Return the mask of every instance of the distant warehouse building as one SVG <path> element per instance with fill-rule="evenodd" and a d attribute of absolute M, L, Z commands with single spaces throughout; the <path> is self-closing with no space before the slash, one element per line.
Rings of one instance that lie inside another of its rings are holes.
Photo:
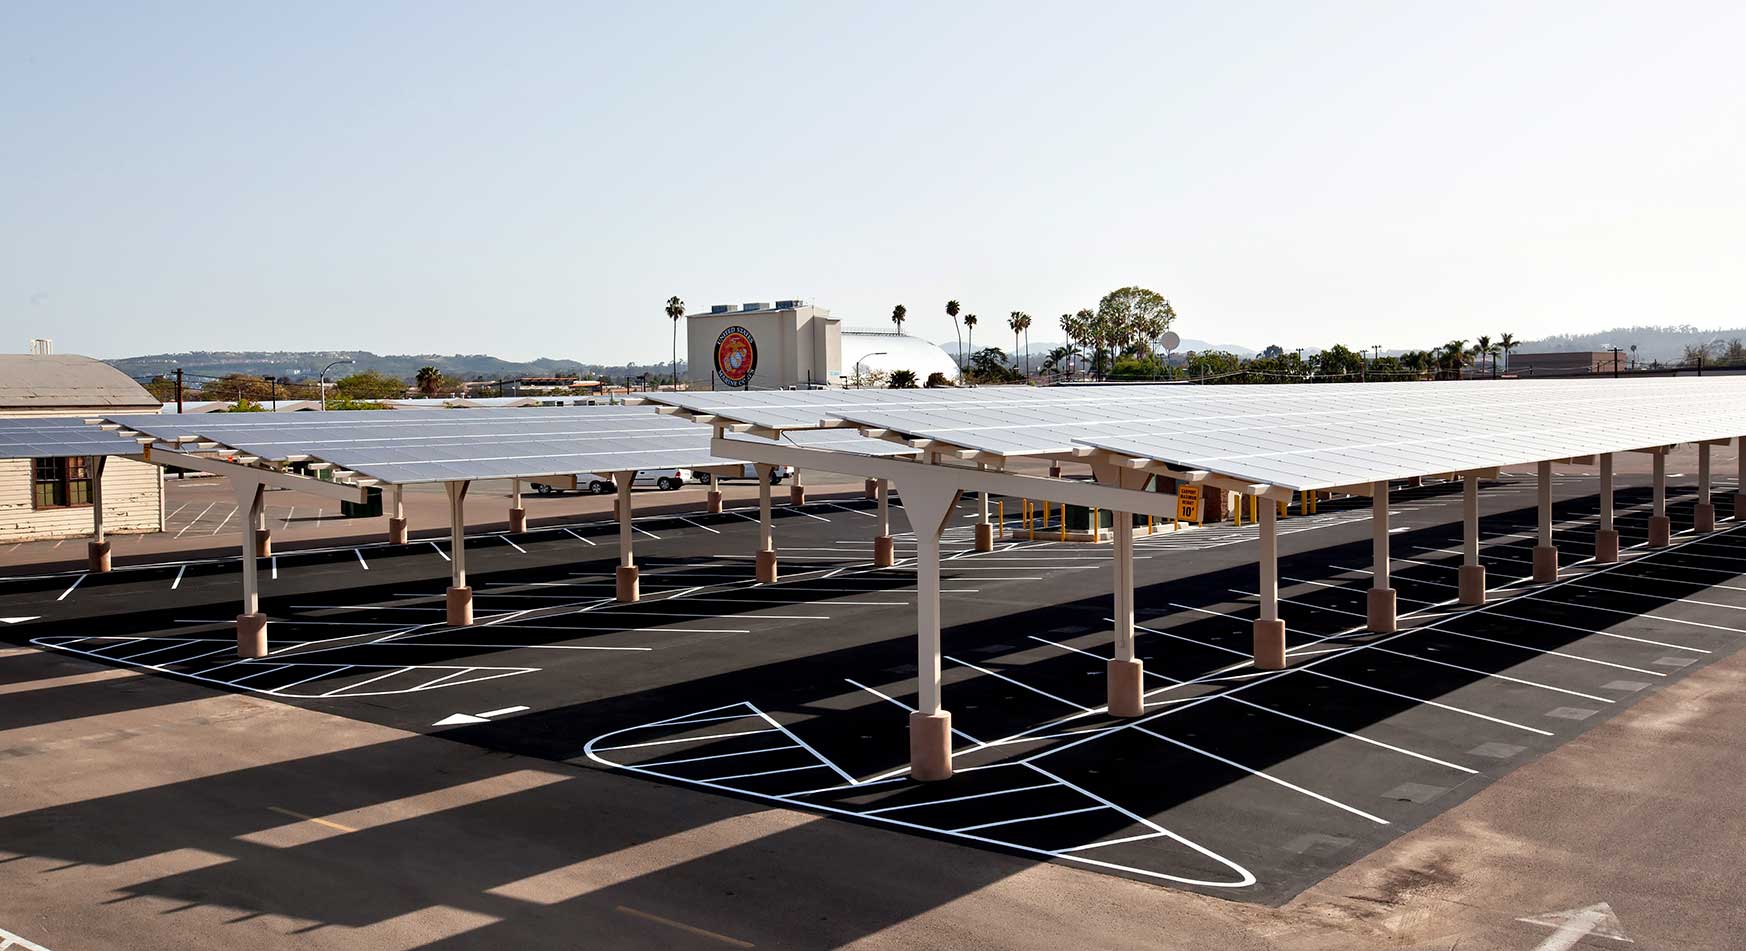
<path fill-rule="evenodd" d="M 1610 351 L 1568 351 L 1564 352 L 1512 353 L 1504 360 L 1507 371 L 1512 375 L 1529 377 L 1533 376 L 1572 375 L 1611 373 L 1614 369 L 1615 354 Z M 1627 352 L 1618 355 L 1618 368 L 1622 371 L 1628 369 L 1630 356 Z"/>
<path fill-rule="evenodd" d="M 687 315 L 687 385 L 694 390 L 772 389 L 853 385 L 859 375 L 905 369 L 915 372 L 918 384 L 937 371 L 955 383 L 958 376 L 956 364 L 942 348 L 921 338 L 893 332 L 844 330 L 828 310 L 800 300 L 779 300 L 772 304 L 760 302 L 712 306 L 708 312 Z"/>
<path fill-rule="evenodd" d="M 161 403 L 135 381 L 101 361 L 77 355 L 0 355 L 0 418 L 159 412 Z M 93 531 L 90 476 L 85 457 L 36 459 L 0 459 L 0 542 L 87 536 Z M 103 466 L 102 489 L 105 533 L 142 533 L 162 530 L 163 518 L 161 468 L 140 461 L 112 458 Z"/>

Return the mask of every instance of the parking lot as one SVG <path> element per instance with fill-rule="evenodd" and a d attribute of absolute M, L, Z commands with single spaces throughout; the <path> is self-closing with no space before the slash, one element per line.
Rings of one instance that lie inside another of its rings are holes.
<path fill-rule="evenodd" d="M 235 559 L 17 578 L 0 582 L 13 621 L 0 634 L 22 643 L 509 752 L 538 756 L 1251 902 L 1278 904 L 1692 670 L 1733 652 L 1746 628 L 1746 545 L 1728 521 L 1713 535 L 1678 534 L 1667 550 L 1645 551 L 1648 489 L 1636 481 L 1620 489 L 1618 523 L 1627 551 L 1617 566 L 1586 565 L 1596 507 L 1592 478 L 1558 477 L 1557 536 L 1567 570 L 1555 585 L 1530 584 L 1533 480 L 1509 477 L 1483 490 L 1483 555 L 1494 597 L 1480 609 L 1454 605 L 1461 497 L 1454 483 L 1396 491 L 1393 547 L 1403 629 L 1387 636 L 1364 632 L 1369 500 L 1350 500 L 1281 522 L 1280 585 L 1293 666 L 1261 673 L 1248 664 L 1255 578 L 1253 528 L 1226 526 L 1138 537 L 1140 651 L 1149 677 L 1146 716 L 1123 721 L 1102 709 L 1111 632 L 1109 547 L 1031 539 L 1008 504 L 1006 532 L 989 554 L 971 550 L 969 505 L 944 539 L 945 705 L 954 712 L 959 774 L 945 784 L 907 782 L 904 722 L 914 702 L 914 580 L 901 535 L 895 569 L 871 567 L 872 503 L 846 498 L 776 509 L 783 579 L 772 586 L 750 581 L 756 509 L 637 520 L 644 601 L 612 602 L 612 524 L 555 525 L 523 535 L 477 534 L 467 541 L 479 623 L 462 629 L 443 624 L 444 543 L 353 546 L 283 555 L 261 562 L 273 653 L 255 661 L 234 658 Z M 1690 529 L 1692 494 L 1676 486 L 1669 499 L 1676 530 Z M 25 726 L 54 707 L 11 705 L 0 730 Z"/>

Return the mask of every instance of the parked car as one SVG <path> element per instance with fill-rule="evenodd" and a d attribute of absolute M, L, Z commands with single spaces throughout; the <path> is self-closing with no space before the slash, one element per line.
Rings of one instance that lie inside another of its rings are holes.
<path fill-rule="evenodd" d="M 665 491 L 676 490 L 694 479 L 694 475 L 691 469 L 675 468 L 674 469 L 638 470 L 633 478 L 632 487 L 653 487 Z M 615 491 L 615 486 L 610 475 L 590 473 L 580 473 L 575 476 L 575 491 L 597 494 L 608 494 Z M 531 489 L 542 495 L 560 494 L 570 489 L 539 482 L 530 482 Z"/>
<path fill-rule="evenodd" d="M 737 473 L 733 472 L 712 477 L 711 473 L 699 471 L 693 477 L 702 484 L 709 484 L 713 481 L 757 480 L 756 466 L 750 463 L 742 464 Z M 770 480 L 772 485 L 778 485 L 785 479 L 792 477 L 794 470 L 789 466 L 772 466 Z"/>

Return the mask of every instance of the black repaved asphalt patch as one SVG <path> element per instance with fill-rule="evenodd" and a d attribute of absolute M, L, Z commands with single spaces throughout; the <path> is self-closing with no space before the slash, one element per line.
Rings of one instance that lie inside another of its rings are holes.
<path fill-rule="evenodd" d="M 945 537 L 943 696 L 955 729 L 957 776 L 939 784 L 907 780 L 907 716 L 915 701 L 913 540 L 899 535 L 897 569 L 873 570 L 870 504 L 859 500 L 776 510 L 782 581 L 762 586 L 751 578 L 757 527 L 741 513 L 639 519 L 636 543 L 644 601 L 612 603 L 616 534 L 611 523 L 537 527 L 527 535 L 474 537 L 466 543 L 477 624 L 459 629 L 445 625 L 446 542 L 284 554 L 260 566 L 273 654 L 250 662 L 235 659 L 236 560 L 0 581 L 1 615 L 34 618 L 0 628 L 2 638 L 498 749 L 584 765 L 1248 901 L 1280 902 L 1693 669 L 1736 650 L 1746 625 L 1746 586 L 1725 586 L 1746 569 L 1746 537 L 1730 522 L 1708 537 L 1677 534 L 1673 549 L 1645 552 L 1647 486 L 1621 488 L 1617 523 L 1629 547 L 1621 566 L 1588 564 L 1597 499 L 1561 479 L 1556 516 L 1566 575 L 1556 586 L 1531 585 L 1532 496 L 1508 480 L 1481 494 L 1491 603 L 1477 610 L 1452 605 L 1460 556 L 1458 488 L 1441 484 L 1396 492 L 1393 578 L 1403 629 L 1389 636 L 1362 631 L 1365 591 L 1371 585 L 1367 499 L 1338 502 L 1282 522 L 1281 592 L 1293 665 L 1282 673 L 1248 666 L 1256 580 L 1252 528 L 1139 535 L 1136 651 L 1146 662 L 1147 713 L 1128 721 L 1102 709 L 1111 644 L 1109 548 L 1032 540 L 1010 505 L 1008 531 L 990 554 L 971 551 L 971 507 L 961 509 Z M 0 727 L 24 725 L 61 707 L 11 705 Z M 1675 529 L 1690 528 L 1691 492 L 1673 490 Z"/>

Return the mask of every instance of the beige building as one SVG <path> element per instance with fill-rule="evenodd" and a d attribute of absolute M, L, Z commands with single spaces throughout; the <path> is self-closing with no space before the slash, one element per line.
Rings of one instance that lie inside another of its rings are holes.
<path fill-rule="evenodd" d="M 0 355 L 0 417 L 71 416 L 125 412 L 158 413 L 161 404 L 136 382 L 103 362 L 77 355 Z M 40 459 L 0 459 L 0 542 L 90 536 L 93 530 L 90 477 L 84 457 Z M 160 467 L 130 459 L 110 458 L 104 466 L 101 488 L 106 533 L 137 533 L 161 531 L 163 523 L 163 493 Z"/>
<path fill-rule="evenodd" d="M 840 383 L 843 372 L 840 320 L 831 317 L 829 311 L 798 300 L 778 300 L 773 305 L 760 302 L 737 305 L 716 305 L 706 313 L 687 315 L 687 383 L 693 389 L 769 389 Z"/>

